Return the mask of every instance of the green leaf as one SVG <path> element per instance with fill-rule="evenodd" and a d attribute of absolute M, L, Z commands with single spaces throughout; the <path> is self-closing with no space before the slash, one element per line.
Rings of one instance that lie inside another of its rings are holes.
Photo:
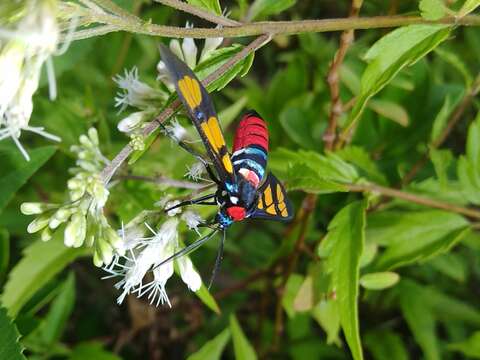
<path fill-rule="evenodd" d="M 434 121 L 430 137 L 430 142 L 433 143 L 438 140 L 440 136 L 444 130 L 447 124 L 447 122 L 451 114 L 463 96 L 463 92 L 460 92 L 454 97 L 450 94 L 446 96 L 445 100 L 440 110 L 437 114 Z"/>
<path fill-rule="evenodd" d="M 342 158 L 332 153 L 324 155 L 311 151 L 304 151 L 302 150 L 294 151 L 281 148 L 272 153 L 269 159 L 269 168 L 279 174 L 285 175 L 282 178 L 286 181 L 288 189 L 299 189 L 313 193 L 325 193 L 349 190 L 343 184 L 348 183 L 352 183 L 358 180 L 358 174 L 354 167 L 342 160 Z"/>
<path fill-rule="evenodd" d="M 429 20 L 436 20 L 440 19 L 446 15 L 446 11 L 448 10 L 445 6 L 442 0 L 421 0 L 419 6 L 420 12 L 421 10 L 421 15 L 424 19 Z"/>
<path fill-rule="evenodd" d="M 364 288 L 372 290 L 380 290 L 394 286 L 400 279 L 399 274 L 392 272 L 379 272 L 375 273 L 371 273 L 362 275 L 360 279 L 360 283 Z"/>
<path fill-rule="evenodd" d="M 43 286 L 75 259 L 81 256 L 88 254 L 90 250 L 85 248 L 79 248 L 77 249 L 65 247 L 63 243 L 63 232 L 57 232 L 52 240 L 45 242 L 37 241 L 26 248 L 22 258 L 11 271 L 0 300 L 8 310 L 9 315 L 15 317 L 24 304 Z"/>
<path fill-rule="evenodd" d="M 435 328 L 435 319 L 431 308 L 424 297 L 420 286 L 409 280 L 402 280 L 399 285 L 400 289 L 400 306 L 404 317 L 416 341 L 422 349 L 426 359 L 431 360 L 440 360 L 440 355 Z"/>
<path fill-rule="evenodd" d="M 304 280 L 304 276 L 294 273 L 289 276 L 289 277 L 285 285 L 285 289 L 282 298 L 282 305 L 287 314 L 289 318 L 293 318 L 297 312 L 294 308 L 294 300 L 297 295 Z"/>
<path fill-rule="evenodd" d="M 435 169 L 435 171 L 439 181 L 441 187 L 444 188 L 448 187 L 448 169 L 454 160 L 453 155 L 451 151 L 446 149 L 442 150 L 438 150 L 433 148 L 430 151 L 430 157 Z"/>
<path fill-rule="evenodd" d="M 10 244 L 9 233 L 4 229 L 0 229 L 0 284 L 4 283 L 3 282 L 4 277 L 8 268 L 10 255 Z"/>
<path fill-rule="evenodd" d="M 408 360 L 410 357 L 400 335 L 388 330 L 383 330 L 379 331 L 372 331 L 366 334 L 364 342 L 366 346 L 372 354 L 374 360 L 382 360 L 386 359 L 393 360 Z"/>
<path fill-rule="evenodd" d="M 0 149 L 0 160 L 2 176 L 0 178 L 0 189 L 3 189 L 0 193 L 0 213 L 14 195 L 27 181 L 56 151 L 56 147 L 50 146 L 40 147 L 29 151 L 30 161 L 26 161 L 16 147 L 12 145 L 1 144 Z"/>
<path fill-rule="evenodd" d="M 345 161 L 354 165 L 360 170 L 360 175 L 365 177 L 373 182 L 384 185 L 388 183 L 385 176 L 381 172 L 378 167 L 377 162 L 371 159 L 370 155 L 364 148 L 357 146 L 347 146 L 334 153 Z"/>
<path fill-rule="evenodd" d="M 253 360 L 258 358 L 252 346 L 248 341 L 240 326 L 237 319 L 234 314 L 230 314 L 230 330 L 232 335 L 234 347 L 235 358 L 238 360 Z"/>
<path fill-rule="evenodd" d="M 377 99 L 373 99 L 369 101 L 368 107 L 380 115 L 386 118 L 395 122 L 400 125 L 405 127 L 409 125 L 410 119 L 409 121 L 409 116 L 407 112 L 404 107 L 394 102 L 386 100 Z"/>
<path fill-rule="evenodd" d="M 207 342 L 196 352 L 188 357 L 187 360 L 219 360 L 223 351 L 231 336 L 229 328 L 225 328 L 221 333 L 211 340 Z"/>
<path fill-rule="evenodd" d="M 430 210 L 426 211 L 385 211 L 369 215 L 368 219 L 367 236 L 368 240 L 388 247 L 375 261 L 374 267 L 376 271 L 392 269 L 419 261 L 424 261 L 447 251 L 469 233 L 468 222 L 461 215 L 438 210 Z"/>
<path fill-rule="evenodd" d="M 206 286 L 202 283 L 202 284 L 201 288 L 197 291 L 195 293 L 196 296 L 209 308 L 217 314 L 218 314 L 222 313 L 215 299 L 210 293 Z"/>
<path fill-rule="evenodd" d="M 200 80 L 204 79 L 224 64 L 231 58 L 241 51 L 245 46 L 238 44 L 234 44 L 228 47 L 223 47 L 212 51 L 207 59 L 203 61 L 195 67 L 195 72 Z M 237 76 L 245 76 L 253 63 L 254 53 L 252 53 L 229 69 L 218 78 L 207 86 L 207 90 L 210 92 L 217 90 L 221 90 Z"/>
<path fill-rule="evenodd" d="M 470 126 L 468 132 L 466 148 L 466 155 L 459 158 L 457 169 L 457 174 L 460 182 L 463 187 L 464 196 L 472 203 L 477 205 L 480 204 L 480 111 L 476 119 Z"/>
<path fill-rule="evenodd" d="M 322 300 L 316 305 L 312 311 L 312 316 L 327 334 L 327 344 L 331 344 L 333 343 L 340 346 L 341 342 L 339 337 L 340 325 L 340 315 L 338 307 L 338 301 L 331 299 Z"/>
<path fill-rule="evenodd" d="M 462 17 L 468 14 L 473 11 L 479 6 L 480 6 L 480 0 L 465 0 L 465 1 L 461 9 L 458 14 L 459 17 Z"/>
<path fill-rule="evenodd" d="M 480 359 L 480 331 L 476 331 L 467 339 L 461 342 L 452 343 L 448 345 L 448 349 L 452 351 L 461 352 L 465 356 L 471 358 L 475 358 Z"/>
<path fill-rule="evenodd" d="M 365 214 L 367 203 L 366 201 L 358 201 L 350 204 L 341 209 L 335 216 L 328 226 L 328 232 L 326 238 L 322 241 L 331 243 L 331 251 L 327 261 L 327 265 L 332 275 L 332 283 L 337 295 L 341 325 L 352 355 L 355 360 L 363 359 L 362 349 L 360 340 L 358 316 L 359 269 L 361 255 L 363 250 L 365 237 Z"/>
<path fill-rule="evenodd" d="M 290 106 L 284 109 L 280 114 L 280 122 L 284 129 L 286 134 L 297 144 L 304 148 L 315 149 L 318 145 L 313 139 L 311 135 L 312 130 L 310 124 L 305 120 L 309 116 L 303 108 Z"/>
<path fill-rule="evenodd" d="M 461 283 L 465 282 L 467 275 L 467 265 L 461 255 L 451 252 L 453 253 L 446 253 L 442 255 L 438 256 L 430 261 L 429 264 L 435 269 L 441 273 Z"/>
<path fill-rule="evenodd" d="M 0 308 L 0 359 L 17 360 L 26 360 L 26 357 L 22 353 L 23 349 L 19 342 L 20 335 L 15 325 L 13 324 L 11 319 L 7 316 L 7 312 L 5 308 Z"/>
<path fill-rule="evenodd" d="M 187 0 L 188 3 L 195 6 L 206 9 L 216 14 L 216 15 L 220 15 L 222 14 L 222 10 L 220 5 L 219 0 Z"/>
<path fill-rule="evenodd" d="M 472 75 L 471 75 L 470 71 L 467 66 L 459 56 L 455 53 L 444 48 L 440 47 L 435 49 L 435 53 L 443 60 L 449 64 L 461 74 L 464 79 L 466 88 L 470 87 L 473 81 Z"/>
<path fill-rule="evenodd" d="M 259 18 L 263 18 L 267 17 L 271 15 L 275 15 L 295 5 L 296 0 L 255 0 L 249 9 L 248 18 L 250 21 Z"/>
<path fill-rule="evenodd" d="M 59 293 L 52 303 L 45 319 L 40 326 L 36 335 L 44 345 L 51 346 L 60 339 L 74 306 L 75 298 L 75 279 L 74 275 L 71 271 L 67 278 L 60 288 Z"/>
<path fill-rule="evenodd" d="M 442 42 L 447 39 L 450 33 L 450 27 L 446 25 L 410 25 L 395 30 L 384 36 L 371 47 L 365 56 L 365 60 L 370 61 L 362 76 L 361 83 L 361 91 L 344 127 L 343 133 L 347 132 L 359 118 L 363 111 L 369 99 L 381 90 L 404 68 L 413 64 L 430 52 Z"/>
<path fill-rule="evenodd" d="M 99 342 L 84 342 L 86 343 L 81 343 L 75 346 L 72 351 L 68 359 L 71 360 L 83 360 L 87 359 L 104 360 L 121 360 L 121 358 L 114 354 L 104 349 L 103 348 L 103 344 Z"/>

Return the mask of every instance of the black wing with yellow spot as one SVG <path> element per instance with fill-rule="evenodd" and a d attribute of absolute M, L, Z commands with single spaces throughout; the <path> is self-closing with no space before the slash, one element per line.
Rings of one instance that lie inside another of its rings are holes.
<path fill-rule="evenodd" d="M 232 163 L 211 98 L 206 90 L 191 69 L 175 55 L 165 45 L 161 44 L 160 49 L 161 57 L 174 84 L 179 97 L 187 110 L 206 148 L 207 152 L 213 163 L 221 181 L 230 183 L 232 185 L 236 184 L 234 171 Z"/>
<path fill-rule="evenodd" d="M 293 208 L 288 198 L 284 187 L 272 173 L 268 173 L 267 177 L 265 181 L 258 190 L 258 199 L 257 208 L 250 217 L 253 218 L 286 221 L 293 219 Z"/>

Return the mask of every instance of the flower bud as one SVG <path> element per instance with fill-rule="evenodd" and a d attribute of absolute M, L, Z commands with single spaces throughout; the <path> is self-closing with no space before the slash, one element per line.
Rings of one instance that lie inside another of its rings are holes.
<path fill-rule="evenodd" d="M 85 238 L 86 232 L 86 219 L 84 215 L 79 211 L 78 211 L 72 216 L 70 221 L 66 227 L 64 233 L 64 242 L 65 246 L 70 247 L 80 247 L 83 243 Z"/>
<path fill-rule="evenodd" d="M 41 240 L 45 242 L 50 240 L 52 237 L 52 233 L 49 227 L 45 227 L 42 232 L 41 235 Z"/>
<path fill-rule="evenodd" d="M 20 211 L 21 209 L 22 214 L 27 215 L 33 215 L 40 214 L 48 210 L 53 208 L 57 205 L 52 204 L 48 204 L 35 202 L 26 202 L 21 204 Z"/>
<path fill-rule="evenodd" d="M 181 277 L 184 282 L 189 288 L 191 290 L 195 292 L 199 290 L 201 286 L 202 282 L 201 278 L 197 271 L 193 268 L 193 264 L 188 256 L 183 256 L 178 259 L 177 262 L 179 269 Z"/>
<path fill-rule="evenodd" d="M 36 218 L 28 225 L 27 230 L 28 233 L 34 233 L 42 229 L 49 224 L 50 218 L 50 216 L 44 215 L 43 215 Z"/>

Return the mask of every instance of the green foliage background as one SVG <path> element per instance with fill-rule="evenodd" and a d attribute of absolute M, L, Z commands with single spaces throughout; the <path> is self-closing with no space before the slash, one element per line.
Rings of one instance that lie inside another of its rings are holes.
<path fill-rule="evenodd" d="M 58 146 L 47 145 L 45 140 L 28 134 L 21 136 L 33 160 L 27 164 L 9 140 L 0 142 L 0 278 L 2 289 L 0 316 L 0 359 L 22 358 L 21 348 L 29 358 L 106 359 L 221 359 L 287 358 L 292 359 L 441 359 L 480 358 L 480 248 L 479 219 L 457 210 L 480 206 L 480 103 L 474 91 L 479 86 L 480 30 L 475 27 L 451 27 L 447 25 L 415 25 L 401 28 L 359 31 L 339 70 L 341 102 L 349 105 L 339 118 L 339 133 L 349 142 L 335 152 L 325 152 L 324 140 L 332 99 L 326 78 L 340 40 L 337 33 L 279 36 L 256 53 L 250 72 L 212 94 L 229 144 L 240 112 L 253 107 L 267 120 L 270 136 L 269 168 L 285 182 L 298 215 L 291 224 L 250 221 L 232 226 L 228 233 L 225 258 L 210 299 L 205 289 L 201 300 L 174 279 L 166 286 L 174 307 L 154 308 L 143 299 L 130 298 L 122 307 L 116 304 L 117 291 L 110 280 L 100 280 L 106 274 L 93 266 L 89 249 L 65 248 L 61 233 L 45 244 L 25 230 L 31 218 L 20 214 L 20 204 L 27 201 L 62 202 L 74 157 L 69 149 L 90 126 L 98 128 L 102 151 L 110 159 L 130 140 L 115 129 L 121 117 L 114 108 L 115 84 L 111 77 L 135 66 L 145 82 L 155 84 L 159 38 L 119 33 L 73 42 L 66 54 L 54 59 L 59 92 L 57 101 L 48 101 L 46 80 L 36 97 L 32 122 L 63 138 Z M 235 19 L 261 20 L 334 18 L 348 15 L 350 1 L 237 1 L 221 1 Z M 155 204 L 166 192 L 187 193 L 147 182 L 120 180 L 112 188 L 106 211 L 114 228 Z M 181 179 L 194 160 L 161 134 L 135 163 L 122 167 L 120 173 Z M 462 8 L 463 1 L 448 2 L 449 10 L 440 1 L 409 1 L 364 0 L 361 16 L 420 13 L 428 19 L 438 19 Z M 182 26 L 192 17 L 156 3 L 123 1 L 117 3 L 154 23 Z M 206 281 L 215 260 L 216 243 L 211 241 L 191 256 Z M 459 120 L 444 142 L 437 141 L 460 108 Z M 401 196 L 385 197 L 385 188 L 396 188 L 413 196 L 413 202 Z M 216 1 L 197 0 L 188 2 L 218 12 Z M 413 166 L 426 157 L 410 182 L 404 179 Z M 417 198 L 428 198 L 447 207 L 420 205 Z M 465 2 L 469 10 L 478 5 L 474 0 Z M 202 215 L 213 215 L 214 209 L 203 209 Z M 205 21 L 194 19 L 195 26 L 208 25 Z M 194 134 L 187 118 L 181 121 Z M 234 40 L 247 45 L 247 38 Z"/>

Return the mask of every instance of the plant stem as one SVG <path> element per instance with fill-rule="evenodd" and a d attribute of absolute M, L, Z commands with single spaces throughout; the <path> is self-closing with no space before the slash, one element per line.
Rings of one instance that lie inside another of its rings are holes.
<path fill-rule="evenodd" d="M 241 23 L 237 21 L 221 16 L 216 15 L 209 11 L 203 9 L 178 0 L 154 0 L 154 1 L 170 7 L 190 14 L 209 21 L 216 24 L 226 26 L 234 26 L 241 25 Z"/>
<path fill-rule="evenodd" d="M 202 83 L 206 86 L 214 81 L 239 62 L 245 58 L 251 53 L 259 49 L 271 39 L 269 35 L 263 35 L 258 37 L 231 58 L 215 71 L 204 79 Z M 107 184 L 118 169 L 127 158 L 133 151 L 133 149 L 128 143 L 102 171 L 100 175 L 104 183 Z M 160 123 L 162 123 L 172 116 L 180 106 L 180 101 L 177 99 L 160 113 L 155 120 L 149 123 L 143 131 L 143 136 L 147 137 L 158 129 Z"/>
<path fill-rule="evenodd" d="M 114 31 L 126 31 L 153 36 L 184 38 L 242 37 L 259 35 L 267 33 L 272 36 L 279 35 L 290 35 L 304 33 L 339 31 L 358 29 L 371 29 L 396 27 L 414 24 L 443 24 L 473 26 L 480 26 L 480 15 L 469 15 L 462 18 L 448 17 L 434 21 L 426 20 L 417 16 L 387 16 L 356 18 L 347 18 L 312 20 L 261 22 L 248 23 L 239 26 L 220 28 L 186 28 L 152 24 L 148 22 L 105 14 L 92 13 L 89 17 L 95 22 L 113 26 Z M 94 27 L 88 34 L 82 30 L 75 33 L 73 37 L 74 40 L 95 36 Z"/>
<path fill-rule="evenodd" d="M 431 199 L 425 197 L 395 189 L 381 186 L 376 184 L 369 183 L 367 184 L 350 184 L 346 187 L 352 192 L 372 192 L 393 198 L 397 198 L 425 206 L 444 210 L 461 214 L 471 218 L 480 219 L 480 211 L 473 209 L 459 206 Z"/>
<path fill-rule="evenodd" d="M 348 50 L 354 40 L 354 30 L 350 29 L 343 32 L 340 38 L 340 45 L 331 64 L 327 77 L 327 81 L 330 89 L 331 99 L 331 103 L 328 126 L 324 134 L 323 139 L 325 142 L 325 149 L 329 151 L 333 150 L 334 145 L 336 138 L 337 121 L 343 111 L 343 106 L 340 97 L 340 76 L 339 71 Z M 358 18 L 358 17 L 363 0 L 353 0 L 350 11 L 349 18 Z"/>

